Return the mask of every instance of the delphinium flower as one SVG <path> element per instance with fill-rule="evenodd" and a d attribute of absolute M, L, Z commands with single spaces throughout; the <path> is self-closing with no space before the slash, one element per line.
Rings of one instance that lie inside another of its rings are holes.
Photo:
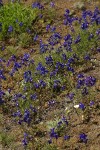
<path fill-rule="evenodd" d="M 99 51 L 100 53 L 100 47 L 99 47 L 96 49 L 98 53 Z"/>
<path fill-rule="evenodd" d="M 38 37 L 37 33 L 33 38 L 34 42 L 36 42 L 38 38 Z"/>
<path fill-rule="evenodd" d="M 81 133 L 79 136 L 80 141 L 86 143 L 87 143 L 87 139 L 88 141 L 87 136 L 85 133 Z"/>
<path fill-rule="evenodd" d="M 99 37 L 100 33 L 100 28 L 96 30 L 96 35 L 98 35 Z"/>
<path fill-rule="evenodd" d="M 48 65 L 53 65 L 53 59 L 51 55 L 45 57 L 46 63 Z"/>
<path fill-rule="evenodd" d="M 49 106 L 55 106 L 53 105 L 57 102 L 54 100 L 49 100 L 48 103 Z"/>
<path fill-rule="evenodd" d="M 54 26 L 50 28 L 51 30 L 51 32 L 55 32 L 56 28 L 55 26 Z"/>
<path fill-rule="evenodd" d="M 95 102 L 91 100 L 90 102 L 90 106 L 92 106 L 96 103 Z"/>
<path fill-rule="evenodd" d="M 67 25 L 72 23 L 72 19 L 69 14 L 70 14 L 70 12 L 67 8 L 64 15 L 65 16 L 64 23 L 66 25 Z"/>
<path fill-rule="evenodd" d="M 26 31 L 28 34 L 31 34 L 31 32 L 30 28 L 27 28 Z"/>
<path fill-rule="evenodd" d="M 20 93 L 16 93 L 15 95 L 14 93 L 12 100 L 14 101 L 19 100 L 17 99 L 23 95 Z"/>
<path fill-rule="evenodd" d="M 24 147 L 26 147 L 28 144 L 28 134 L 26 133 L 24 133 L 24 138 L 22 142 Z"/>
<path fill-rule="evenodd" d="M 23 26 L 23 22 L 20 22 L 19 25 L 21 28 Z"/>
<path fill-rule="evenodd" d="M 57 127 L 59 127 L 64 123 L 61 121 L 59 121 L 57 125 Z"/>
<path fill-rule="evenodd" d="M 73 100 L 75 94 L 74 93 L 70 93 L 66 95 L 68 96 L 67 97 L 71 100 Z"/>
<path fill-rule="evenodd" d="M 50 133 L 50 138 L 54 138 L 58 139 L 58 135 L 56 131 L 55 133 L 55 128 L 53 128 L 51 129 L 49 135 Z"/>
<path fill-rule="evenodd" d="M 34 81 L 34 85 L 33 83 L 35 89 L 38 89 L 40 86 L 40 84 L 35 82 Z"/>
<path fill-rule="evenodd" d="M 30 106 L 31 113 L 32 111 L 35 115 L 37 113 L 37 109 L 31 105 Z"/>
<path fill-rule="evenodd" d="M 78 89 L 82 87 L 83 85 L 84 87 L 84 81 L 85 83 L 84 79 L 78 79 L 77 83 L 77 87 Z"/>
<path fill-rule="evenodd" d="M 48 141 L 49 145 L 50 144 L 52 143 L 52 139 L 51 137 Z"/>
<path fill-rule="evenodd" d="M 56 77 L 57 71 L 55 70 L 51 72 L 50 73 L 50 78 L 54 77 L 55 75 Z"/>
<path fill-rule="evenodd" d="M 56 54 L 60 54 L 63 50 L 63 45 L 59 45 L 61 46 L 58 46 L 56 50 Z"/>
<path fill-rule="evenodd" d="M 0 105 L 4 103 L 4 101 L 3 97 L 5 94 L 2 90 L 2 86 L 0 86 Z"/>
<path fill-rule="evenodd" d="M 4 51 L 6 47 L 5 46 L 4 44 L 3 47 L 2 45 L 0 49 L 3 51 Z"/>
<path fill-rule="evenodd" d="M 0 0 L 0 7 L 3 6 L 3 2 L 4 1 Z"/>
<path fill-rule="evenodd" d="M 94 38 L 94 36 L 91 32 L 88 38 L 89 41 Z"/>
<path fill-rule="evenodd" d="M 89 27 L 89 23 L 88 22 L 84 22 L 81 24 L 81 28 L 84 30 L 85 30 Z"/>
<path fill-rule="evenodd" d="M 72 51 L 72 46 L 71 48 L 72 43 L 72 39 L 73 40 L 71 35 L 69 34 L 64 37 L 64 41 L 63 46 L 65 50 L 66 48 L 66 51 Z"/>
<path fill-rule="evenodd" d="M 74 58 L 72 57 L 71 56 L 68 60 L 69 65 L 70 64 L 74 63 Z"/>
<path fill-rule="evenodd" d="M 40 39 L 40 53 L 45 53 L 48 49 L 48 44 L 44 44 Z"/>
<path fill-rule="evenodd" d="M 69 34 L 65 36 L 64 39 L 66 41 L 71 41 L 72 43 L 72 36 Z"/>
<path fill-rule="evenodd" d="M 54 2 L 50 2 L 50 6 L 53 7 L 55 6 L 55 3 Z"/>
<path fill-rule="evenodd" d="M 6 80 L 6 77 L 4 75 L 3 70 L 0 70 L 0 79 Z"/>
<path fill-rule="evenodd" d="M 66 65 L 67 71 L 69 71 L 73 73 L 74 73 L 74 69 L 70 66 L 70 63 L 67 63 Z"/>
<path fill-rule="evenodd" d="M 31 100 L 36 100 L 37 98 L 37 94 L 35 94 L 37 93 L 33 94 L 30 96 Z"/>
<path fill-rule="evenodd" d="M 66 89 L 66 85 L 62 85 L 61 90 L 62 91 L 64 91 Z"/>
<path fill-rule="evenodd" d="M 50 45 L 54 46 L 54 45 L 58 44 L 59 40 L 61 39 L 61 35 L 59 33 L 55 33 L 52 35 L 51 36 L 48 41 Z"/>
<path fill-rule="evenodd" d="M 64 61 L 67 60 L 67 56 L 64 52 L 62 55 L 62 58 Z"/>
<path fill-rule="evenodd" d="M 46 27 L 46 31 L 48 32 L 50 28 L 50 24 L 49 23 Z"/>
<path fill-rule="evenodd" d="M 18 110 L 12 114 L 13 117 L 17 117 L 21 118 L 22 116 L 21 112 L 19 111 L 21 110 Z"/>
<path fill-rule="evenodd" d="M 28 63 L 30 56 L 30 54 L 29 53 L 25 53 L 23 56 L 22 58 L 21 56 L 21 64 L 26 66 L 27 62 Z"/>
<path fill-rule="evenodd" d="M 0 105 L 4 103 L 4 101 L 1 97 L 0 95 Z"/>
<path fill-rule="evenodd" d="M 75 40 L 74 43 L 76 44 L 80 42 L 81 40 L 81 39 L 80 35 L 78 35 Z"/>
<path fill-rule="evenodd" d="M 61 84 L 60 80 L 54 80 L 53 87 L 53 91 L 58 92 L 59 92 L 61 88 Z"/>
<path fill-rule="evenodd" d="M 64 138 L 64 140 L 66 140 L 70 139 L 70 136 L 69 135 L 65 135 Z"/>
<path fill-rule="evenodd" d="M 47 71 L 46 67 L 43 66 L 41 62 L 37 64 L 39 65 L 36 67 L 36 70 L 42 75 L 44 75 L 48 73 L 48 69 Z"/>
<path fill-rule="evenodd" d="M 64 25 L 66 25 L 70 26 L 72 31 L 74 31 L 74 27 L 73 29 L 72 23 L 77 20 L 78 20 L 78 17 L 72 17 L 70 14 L 70 12 L 67 8 L 64 15 L 65 19 L 64 20 Z"/>
<path fill-rule="evenodd" d="M 14 62 L 13 68 L 12 69 L 10 73 L 9 73 L 12 77 L 16 71 L 19 71 L 17 70 L 21 68 L 21 64 L 17 62 Z M 9 65 L 10 62 L 9 61 L 7 65 Z"/>
<path fill-rule="evenodd" d="M 88 87 L 93 86 L 96 82 L 96 78 L 91 76 L 89 76 L 85 78 L 85 85 Z"/>
<path fill-rule="evenodd" d="M 13 68 L 15 71 L 18 71 L 19 68 L 21 68 L 21 64 L 17 62 L 15 62 Z"/>
<path fill-rule="evenodd" d="M 46 82 L 42 80 L 39 80 L 39 85 L 41 88 L 45 88 L 46 86 Z"/>
<path fill-rule="evenodd" d="M 25 122 L 29 124 L 30 124 L 31 119 L 29 110 L 27 108 L 24 113 L 23 120 Z"/>
<path fill-rule="evenodd" d="M 65 64 L 60 62 L 56 62 L 55 67 L 56 71 L 59 72 L 57 71 L 62 72 L 65 66 Z"/>
<path fill-rule="evenodd" d="M 79 103 L 79 108 L 83 110 L 85 109 L 85 105 L 83 103 Z"/>
<path fill-rule="evenodd" d="M 99 17 L 100 11 L 98 7 L 96 7 L 94 11 L 92 16 L 91 17 L 91 23 L 92 23 L 96 22 L 97 26 L 100 22 L 99 21 L 100 15 Z"/>
<path fill-rule="evenodd" d="M 12 55 L 8 60 L 7 65 L 6 63 L 7 67 L 12 63 L 10 62 L 16 62 L 17 61 L 17 57 L 14 55 Z"/>
<path fill-rule="evenodd" d="M 32 80 L 31 71 L 25 71 L 24 74 L 24 80 L 27 82 L 31 82 Z"/>
<path fill-rule="evenodd" d="M 9 34 L 10 33 L 13 32 L 13 26 L 9 26 L 8 29 Z"/>
<path fill-rule="evenodd" d="M 91 60 L 90 57 L 90 55 L 88 54 L 84 56 L 84 59 L 87 60 Z"/>
<path fill-rule="evenodd" d="M 87 21 L 88 17 L 87 19 L 88 16 L 89 18 L 92 17 L 93 14 L 92 11 L 88 10 L 84 10 L 82 13 L 82 19 L 85 21 Z"/>
<path fill-rule="evenodd" d="M 68 124 L 68 122 L 66 118 L 65 117 L 64 115 L 62 118 L 62 120 L 67 126 Z"/>
<path fill-rule="evenodd" d="M 89 93 L 87 87 L 84 87 L 82 90 L 82 95 L 84 96 L 88 94 Z"/>
<path fill-rule="evenodd" d="M 39 2 L 35 2 L 32 4 L 32 8 L 44 9 L 42 8 L 44 8 Z"/>
<path fill-rule="evenodd" d="M 84 78 L 84 76 L 81 72 L 81 74 L 78 74 L 77 77 L 80 78 Z"/>

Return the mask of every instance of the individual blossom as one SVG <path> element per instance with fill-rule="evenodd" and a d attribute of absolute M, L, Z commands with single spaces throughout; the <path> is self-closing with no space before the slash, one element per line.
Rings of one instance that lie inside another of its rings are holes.
<path fill-rule="evenodd" d="M 84 31 L 85 30 L 88 28 L 89 24 L 87 22 L 83 22 L 81 25 L 81 27 Z"/>
<path fill-rule="evenodd" d="M 25 110 L 23 118 L 23 121 L 29 124 L 31 120 L 30 115 L 30 114 L 29 110 Z"/>
<path fill-rule="evenodd" d="M 90 55 L 88 54 L 84 56 L 84 59 L 87 60 L 91 60 L 90 57 Z"/>
<path fill-rule="evenodd" d="M 96 82 L 96 78 L 91 76 L 89 76 L 85 78 L 85 82 L 86 86 L 91 87 L 89 86 L 93 86 Z"/>
<path fill-rule="evenodd" d="M 9 34 L 10 33 L 13 32 L 13 26 L 9 26 L 8 29 Z"/>
<path fill-rule="evenodd" d="M 32 80 L 31 71 L 25 71 L 24 74 L 24 80 L 27 82 L 31 82 Z"/>
<path fill-rule="evenodd" d="M 35 2 L 32 4 L 32 8 L 44 9 L 42 8 L 44 8 L 39 2 Z"/>
<path fill-rule="evenodd" d="M 37 94 L 35 94 L 37 93 L 33 94 L 30 96 L 31 100 L 36 100 L 37 98 Z"/>
<path fill-rule="evenodd" d="M 88 94 L 89 93 L 87 87 L 84 87 L 82 90 L 82 95 L 84 96 Z"/>
<path fill-rule="evenodd" d="M 28 145 L 28 134 L 26 133 L 24 133 L 24 138 L 22 142 L 24 147 Z"/>
<path fill-rule="evenodd" d="M 46 67 L 43 66 L 41 62 L 37 64 L 39 65 L 36 67 L 36 70 L 42 75 L 44 75 L 48 73 L 48 69 L 47 71 Z"/>
<path fill-rule="evenodd" d="M 52 143 L 52 139 L 50 138 L 48 141 L 49 145 L 50 144 Z"/>
<path fill-rule="evenodd" d="M 70 136 L 69 135 L 65 135 L 64 138 L 64 140 L 66 140 L 70 139 Z"/>
<path fill-rule="evenodd" d="M 49 23 L 46 27 L 46 31 L 48 32 L 50 28 L 50 24 Z"/>
<path fill-rule="evenodd" d="M 68 96 L 67 97 L 71 100 L 73 99 L 75 94 L 74 93 L 70 93 L 66 95 Z"/>
<path fill-rule="evenodd" d="M 90 101 L 90 106 L 92 106 L 96 103 L 94 101 Z"/>
<path fill-rule="evenodd" d="M 52 7 L 56 7 L 55 6 L 54 2 L 50 2 L 50 6 Z"/>
<path fill-rule="evenodd" d="M 6 77 L 4 75 L 3 70 L 0 70 L 0 79 L 6 80 Z"/>
<path fill-rule="evenodd" d="M 51 55 L 45 57 L 46 63 L 48 65 L 52 65 L 53 63 L 53 59 Z"/>
<path fill-rule="evenodd" d="M 50 133 L 50 138 L 54 138 L 58 139 L 58 135 L 55 131 L 55 128 L 53 128 L 51 129 L 49 135 Z"/>
<path fill-rule="evenodd" d="M 83 110 L 85 109 L 85 105 L 83 103 L 79 103 L 79 108 Z"/>
<path fill-rule="evenodd" d="M 21 28 L 23 26 L 23 22 L 20 22 L 19 25 Z"/>
<path fill-rule="evenodd" d="M 60 34 L 56 32 L 57 33 L 55 33 L 52 35 L 50 37 L 48 41 L 51 46 L 53 46 L 57 44 L 58 44 L 59 40 L 61 39 L 61 35 Z"/>
<path fill-rule="evenodd" d="M 80 35 L 78 35 L 74 42 L 76 44 L 80 42 L 81 40 L 81 39 Z"/>
<path fill-rule="evenodd" d="M 95 36 L 91 33 L 90 34 L 88 38 L 89 41 Z"/>
<path fill-rule="evenodd" d="M 21 68 L 21 64 L 17 62 L 15 62 L 14 65 L 13 69 L 16 71 L 18 71 L 19 68 Z"/>
<path fill-rule="evenodd" d="M 80 78 L 84 78 L 84 75 L 81 73 L 80 75 L 79 73 L 77 77 Z"/>
<path fill-rule="evenodd" d="M 79 136 L 80 141 L 86 143 L 87 143 L 87 139 L 88 141 L 87 136 L 85 133 L 81 133 Z"/>
<path fill-rule="evenodd" d="M 62 118 L 62 120 L 68 127 L 68 122 L 66 118 L 65 117 L 64 115 Z"/>
<path fill-rule="evenodd" d="M 64 61 L 67 60 L 67 57 L 65 53 L 63 53 L 62 56 L 62 58 Z"/>
<path fill-rule="evenodd" d="M 33 38 L 33 39 L 35 43 L 38 39 L 38 35 L 36 34 Z"/>

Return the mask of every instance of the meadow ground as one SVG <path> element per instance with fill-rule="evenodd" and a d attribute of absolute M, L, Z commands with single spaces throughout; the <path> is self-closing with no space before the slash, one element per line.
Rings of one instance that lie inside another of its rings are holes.
<path fill-rule="evenodd" d="M 0 63 L 0 150 L 75 150 L 100 150 L 100 1 L 98 0 L 93 1 L 89 0 L 84 1 L 80 0 L 75 1 L 73 0 L 59 0 L 55 1 L 47 0 L 43 0 L 33 3 L 37 1 L 28 0 L 23 2 L 23 4 L 14 3 L 3 10 L 8 1 L 3 1 L 5 5 L 0 7 Z M 29 7 L 34 4 L 33 8 Z M 14 21 L 15 18 L 19 20 Z"/>

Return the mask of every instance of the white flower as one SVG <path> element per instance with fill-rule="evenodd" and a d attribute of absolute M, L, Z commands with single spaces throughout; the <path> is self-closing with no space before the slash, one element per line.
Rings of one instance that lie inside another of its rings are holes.
<path fill-rule="evenodd" d="M 74 108 L 77 108 L 75 109 L 79 108 L 79 105 L 74 105 Z"/>

